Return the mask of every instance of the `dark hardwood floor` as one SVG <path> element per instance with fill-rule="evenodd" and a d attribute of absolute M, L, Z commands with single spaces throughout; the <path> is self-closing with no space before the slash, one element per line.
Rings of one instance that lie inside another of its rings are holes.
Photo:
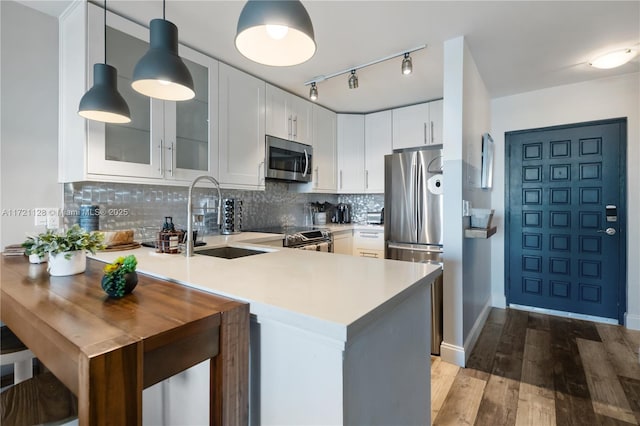
<path fill-rule="evenodd" d="M 465 368 L 459 368 L 441 361 L 438 357 L 432 357 L 432 425 L 476 425 L 480 426 L 521 425 L 541 426 L 550 425 L 574 425 L 578 426 L 603 425 L 640 425 L 640 332 L 629 330 L 624 327 L 545 315 L 510 309 L 504 310 L 493 308 Z"/>

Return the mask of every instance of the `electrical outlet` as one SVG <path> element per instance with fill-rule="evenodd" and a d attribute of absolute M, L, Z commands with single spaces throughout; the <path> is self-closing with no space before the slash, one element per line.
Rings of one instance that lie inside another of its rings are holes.
<path fill-rule="evenodd" d="M 46 214 L 48 209 L 42 208 L 36 208 L 32 211 L 34 211 L 34 225 L 37 226 L 47 226 L 47 214 Z"/>

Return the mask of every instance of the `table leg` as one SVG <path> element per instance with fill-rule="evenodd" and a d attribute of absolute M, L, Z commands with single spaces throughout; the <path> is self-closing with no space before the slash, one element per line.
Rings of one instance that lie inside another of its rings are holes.
<path fill-rule="evenodd" d="M 102 353 L 96 349 L 96 356 L 81 356 L 79 367 L 78 416 L 80 426 L 115 425 L 142 425 L 143 353 L 141 342 L 136 342 L 119 348 L 113 351 L 106 351 Z"/>
<path fill-rule="evenodd" d="M 234 425 L 241 426 L 248 424 L 248 393 L 249 321 L 249 305 L 245 304 L 222 313 L 220 337 L 220 353 L 211 360 L 210 395 L 210 425 Z"/>

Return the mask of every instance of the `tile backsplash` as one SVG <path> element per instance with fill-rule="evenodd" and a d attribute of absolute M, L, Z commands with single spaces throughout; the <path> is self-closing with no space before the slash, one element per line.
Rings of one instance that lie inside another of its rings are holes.
<path fill-rule="evenodd" d="M 134 229 L 136 240 L 152 240 L 156 232 L 160 230 L 165 216 L 171 216 L 177 229 L 187 229 L 186 208 L 189 188 L 171 186 L 94 182 L 77 182 L 64 184 L 65 227 L 79 222 L 79 211 L 82 204 L 98 205 L 100 209 L 100 230 Z M 308 203 L 325 202 L 336 204 L 341 200 L 353 204 L 355 217 L 360 218 L 370 207 L 380 203 L 374 195 L 361 195 L 307 194 L 290 191 L 287 183 L 267 181 L 265 191 L 255 191 L 222 189 L 222 198 L 235 198 L 243 200 L 243 230 L 256 228 L 286 225 L 305 225 L 305 207 Z M 205 220 L 207 226 L 206 233 L 213 233 L 216 215 L 217 195 L 213 188 L 194 188 L 194 214 L 198 213 L 197 207 L 204 208 L 205 216 L 212 220 Z"/>

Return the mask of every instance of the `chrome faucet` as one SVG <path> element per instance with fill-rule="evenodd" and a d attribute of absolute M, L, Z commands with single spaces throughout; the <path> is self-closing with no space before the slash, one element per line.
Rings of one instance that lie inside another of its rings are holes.
<path fill-rule="evenodd" d="M 213 177 L 206 175 L 202 175 L 195 178 L 189 187 L 188 194 L 187 219 L 187 235 L 185 247 L 185 255 L 189 257 L 193 256 L 194 246 L 192 226 L 193 219 L 192 192 L 197 182 L 201 180 L 208 180 L 216 186 L 218 197 L 218 201 L 217 224 L 219 229 L 221 225 L 221 218 L 222 200 L 219 182 Z"/>

